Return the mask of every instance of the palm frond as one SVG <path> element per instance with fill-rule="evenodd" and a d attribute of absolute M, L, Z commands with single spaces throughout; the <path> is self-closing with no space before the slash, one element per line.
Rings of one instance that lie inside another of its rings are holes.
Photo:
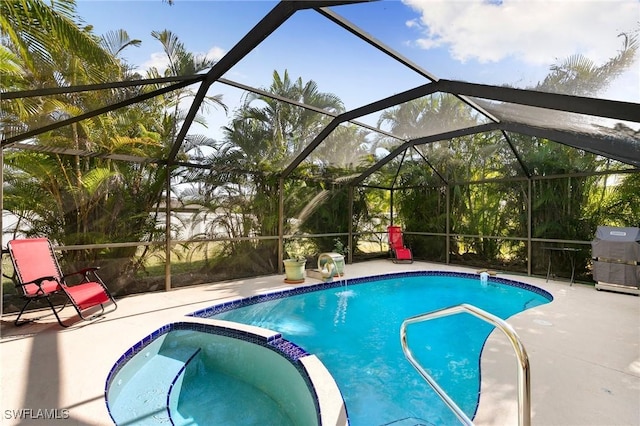
<path fill-rule="evenodd" d="M 100 40 L 100 45 L 114 57 L 118 56 L 123 50 L 130 46 L 139 47 L 142 41 L 138 39 L 131 39 L 126 31 L 122 29 L 115 31 L 110 31 L 103 35 Z"/>

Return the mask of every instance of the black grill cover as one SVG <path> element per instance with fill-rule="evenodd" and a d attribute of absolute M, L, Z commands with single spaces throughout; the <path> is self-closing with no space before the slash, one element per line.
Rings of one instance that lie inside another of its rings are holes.
<path fill-rule="evenodd" d="M 592 243 L 592 256 L 595 260 L 593 266 L 593 277 L 595 281 L 638 287 L 640 283 L 640 227 L 622 227 L 598 226 L 595 237 Z"/>

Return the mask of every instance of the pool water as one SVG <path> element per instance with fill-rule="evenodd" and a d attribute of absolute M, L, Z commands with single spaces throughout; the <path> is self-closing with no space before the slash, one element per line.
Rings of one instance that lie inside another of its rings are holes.
<path fill-rule="evenodd" d="M 216 425 L 259 425 L 294 426 L 293 422 L 274 400 L 253 385 L 224 373 L 217 369 L 201 368 L 197 375 L 192 373 L 190 382 L 184 384 L 176 411 L 182 418 L 188 420 L 180 424 L 191 424 L 206 425 L 214 419 Z M 246 406 L 239 419 L 238 407 Z M 174 425 L 176 416 L 174 413 Z"/>
<path fill-rule="evenodd" d="M 216 314 L 211 317 L 264 327 L 282 333 L 283 337 L 317 356 L 334 377 L 344 397 L 351 426 L 402 424 L 402 419 L 412 418 L 413 424 L 455 424 L 459 421 L 404 357 L 400 343 L 399 332 L 402 321 L 411 316 L 463 303 L 474 305 L 503 319 L 520 312 L 549 302 L 552 297 L 542 290 L 530 291 L 518 283 L 496 279 L 483 284 L 477 276 L 466 274 L 403 276 L 332 288 L 266 301 Z M 470 315 L 461 314 L 412 325 L 407 330 L 409 346 L 418 360 L 471 419 L 476 412 L 480 388 L 480 357 L 483 345 L 494 327 Z"/>
<path fill-rule="evenodd" d="M 215 335 L 206 335 L 198 336 L 197 332 L 183 331 L 181 336 L 176 336 L 176 346 L 185 347 L 185 337 L 191 340 L 193 345 L 203 348 L 202 354 L 215 353 L 215 356 L 202 356 L 190 365 L 186 372 L 172 417 L 174 424 L 206 425 L 212 422 L 218 425 L 253 425 L 294 426 L 294 422 L 289 415 L 291 408 L 284 410 L 280 401 L 285 402 L 291 398 L 274 398 L 268 393 L 263 391 L 264 384 L 275 383 L 285 377 L 289 377 L 288 383 L 294 386 L 293 380 L 298 375 L 293 366 L 286 362 L 278 362 L 280 357 L 272 351 L 256 345 Z M 298 378 L 298 397 L 306 396 L 307 404 L 312 410 L 314 421 L 315 415 L 313 402 L 303 381 Z M 239 417 L 238 408 L 241 406 L 245 407 Z M 260 367 L 255 366 L 259 361 Z M 230 363 L 236 364 L 234 368 Z"/>

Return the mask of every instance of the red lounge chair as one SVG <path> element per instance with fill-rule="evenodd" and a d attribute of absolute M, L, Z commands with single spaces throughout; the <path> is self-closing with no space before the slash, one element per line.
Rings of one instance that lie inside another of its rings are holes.
<path fill-rule="evenodd" d="M 62 275 L 50 241 L 45 238 L 28 239 L 13 240 L 8 243 L 8 250 L 14 266 L 14 279 L 17 287 L 21 289 L 23 296 L 27 300 L 15 321 L 15 325 L 19 326 L 35 320 L 35 319 L 20 321 L 20 318 L 29 304 L 34 300 L 45 299 L 51 308 L 59 324 L 63 327 L 68 327 L 62 323 L 58 313 L 70 302 L 74 306 L 79 316 L 84 320 L 89 320 L 105 313 L 104 304 L 111 302 L 114 306 L 110 313 L 117 308 L 117 304 L 105 285 L 96 272 L 98 268 L 92 267 L 66 275 Z M 54 294 L 61 294 L 66 295 L 67 299 L 62 307 L 56 310 L 50 298 Z M 67 285 L 66 278 L 74 275 L 82 275 L 82 282 L 75 285 Z M 101 306 L 101 312 L 97 315 L 87 316 L 85 311 L 89 310 L 97 306 Z"/>
<path fill-rule="evenodd" d="M 413 261 L 412 253 L 410 249 L 404 245 L 402 232 L 401 227 L 397 226 L 388 226 L 388 237 L 389 245 L 392 255 L 392 259 L 394 263 L 405 262 L 412 263 Z"/>

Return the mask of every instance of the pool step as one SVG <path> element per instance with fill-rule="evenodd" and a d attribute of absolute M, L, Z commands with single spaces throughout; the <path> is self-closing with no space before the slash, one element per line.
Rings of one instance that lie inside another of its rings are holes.
<path fill-rule="evenodd" d="M 169 388 L 172 383 L 189 358 L 193 355 L 193 348 L 174 348 L 169 350 L 164 349 L 159 353 L 151 356 L 135 375 L 135 382 L 141 384 L 140 389 L 129 386 L 125 387 L 114 403 L 113 409 L 119 413 L 127 413 L 126 423 L 142 425 L 170 424 L 167 406 Z"/>

